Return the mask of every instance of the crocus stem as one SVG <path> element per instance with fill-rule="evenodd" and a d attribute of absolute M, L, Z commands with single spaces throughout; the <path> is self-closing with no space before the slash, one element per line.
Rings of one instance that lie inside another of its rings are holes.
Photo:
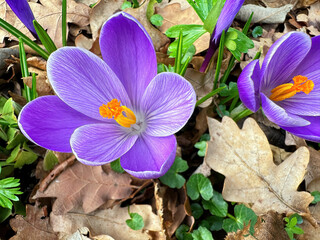
<path fill-rule="evenodd" d="M 67 46 L 67 29 L 66 31 L 67 21 L 66 17 L 67 13 L 67 0 L 62 0 L 62 42 L 63 46 Z"/>
<path fill-rule="evenodd" d="M 232 215 L 228 213 L 227 212 L 227 216 L 237 222 L 238 222 L 236 218 Z"/>
<path fill-rule="evenodd" d="M 233 118 L 234 121 L 236 122 L 243 118 L 252 114 L 254 112 L 250 111 L 252 110 L 246 109 L 240 113 Z"/>
<path fill-rule="evenodd" d="M 224 47 L 225 37 L 225 31 L 223 30 L 221 37 L 219 46 L 219 50 L 217 62 L 215 74 L 213 90 L 217 88 L 218 81 L 221 67 L 223 56 Z"/>
<path fill-rule="evenodd" d="M 207 100 L 208 99 L 218 93 L 223 89 L 226 87 L 224 86 L 222 87 L 221 87 L 210 92 L 210 93 L 206 95 L 196 102 L 196 106 L 195 104 L 196 107 Z"/>
<path fill-rule="evenodd" d="M 24 42 L 26 44 L 34 50 L 41 56 L 45 59 L 47 60 L 49 56 L 48 52 L 47 52 L 35 43 L 29 38 L 17 29 L 2 19 L 0 17 L 0 26 L 13 35 L 18 38 L 21 37 L 21 38 Z"/>

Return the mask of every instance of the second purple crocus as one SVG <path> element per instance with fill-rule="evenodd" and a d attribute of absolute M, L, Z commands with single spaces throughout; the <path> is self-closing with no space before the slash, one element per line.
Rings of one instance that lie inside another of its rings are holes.
<path fill-rule="evenodd" d="M 211 36 L 210 43 L 205 59 L 200 69 L 200 72 L 205 72 L 206 68 L 207 68 L 210 61 L 219 45 L 220 40 L 223 30 L 227 31 L 228 29 L 231 25 L 234 19 L 244 2 L 244 0 L 226 0 L 224 7 L 222 9 L 215 27 Z"/>
<path fill-rule="evenodd" d="M 33 22 L 33 21 L 35 18 L 31 9 L 29 5 L 27 0 L 5 0 L 8 5 L 9 5 L 11 9 L 15 14 L 28 29 L 36 39 L 38 36 L 34 27 Z"/>
<path fill-rule="evenodd" d="M 103 26 L 100 35 L 100 47 L 104 61 L 92 53 L 83 49 L 74 47 L 65 47 L 59 49 L 50 55 L 47 65 L 48 78 L 57 96 L 46 96 L 38 98 L 26 105 L 21 111 L 18 122 L 21 130 L 30 140 L 45 148 L 62 152 L 73 152 L 81 163 L 91 165 L 101 165 L 112 161 L 120 157 L 121 166 L 129 173 L 139 178 L 156 178 L 164 175 L 174 162 L 177 144 L 174 134 L 183 127 L 193 112 L 196 96 L 191 84 L 178 74 L 172 73 L 162 73 L 157 76 L 157 64 L 155 51 L 150 37 L 140 23 L 129 14 L 121 12 L 112 16 Z"/>
<path fill-rule="evenodd" d="M 258 60 L 254 60 L 246 66 L 240 75 L 238 81 L 239 94 L 240 98 L 247 108 L 254 112 L 258 110 L 261 104 L 263 112 L 267 116 L 269 120 L 277 124 L 282 128 L 295 135 L 311 141 L 320 142 L 320 42 L 320 36 L 310 38 L 307 34 L 300 32 L 291 32 L 284 35 L 271 46 L 260 68 Z"/>

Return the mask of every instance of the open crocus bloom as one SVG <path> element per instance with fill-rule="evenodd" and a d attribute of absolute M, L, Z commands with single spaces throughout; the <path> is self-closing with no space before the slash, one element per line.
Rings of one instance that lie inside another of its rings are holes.
<path fill-rule="evenodd" d="M 244 0 L 226 0 L 225 4 L 222 9 L 218 19 L 215 27 L 211 36 L 210 43 L 205 59 L 200 69 L 201 73 L 205 71 L 210 61 L 219 45 L 220 40 L 223 30 L 227 31 L 228 29 L 231 25 L 233 21 L 233 20 L 239 11 L 244 2 Z"/>
<path fill-rule="evenodd" d="M 264 113 L 270 120 L 289 132 L 302 138 L 312 141 L 320 142 L 320 43 L 320 36 L 310 38 L 307 34 L 300 32 L 291 32 L 283 36 L 272 45 L 265 58 L 261 67 L 258 60 L 254 60 L 245 67 L 238 80 L 238 86 L 240 98 L 247 108 L 254 112 L 258 110 L 261 102 Z"/>
<path fill-rule="evenodd" d="M 6 0 L 6 2 L 10 7 L 11 9 L 15 14 L 28 29 L 33 35 L 36 38 L 38 38 L 38 36 L 35 29 L 33 24 L 33 20 L 35 19 L 32 11 L 29 5 L 27 0 Z"/>
<path fill-rule="evenodd" d="M 162 73 L 157 75 L 157 66 L 156 57 L 152 42 L 146 31 L 138 21 L 128 14 L 122 12 L 114 15 L 103 25 L 100 36 L 100 43 L 101 51 L 104 61 L 90 52 L 80 48 L 72 47 L 61 48 L 50 55 L 47 65 L 48 77 L 57 96 L 47 96 L 41 97 L 27 104 L 22 110 L 19 117 L 19 125 L 21 130 L 29 139 L 42 147 L 61 152 L 73 152 L 81 163 L 91 165 L 102 165 L 121 157 L 121 165 L 128 173 L 140 178 L 156 178 L 162 176 L 170 167 L 174 161 L 176 149 L 176 139 L 173 134 L 182 128 L 192 114 L 195 104 L 195 93 L 190 83 L 178 74 L 172 73 Z"/>

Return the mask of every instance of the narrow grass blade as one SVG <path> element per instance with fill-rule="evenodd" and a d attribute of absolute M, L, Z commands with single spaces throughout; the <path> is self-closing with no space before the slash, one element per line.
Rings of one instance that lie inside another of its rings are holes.
<path fill-rule="evenodd" d="M 197 107 L 199 105 L 204 102 L 211 97 L 218 93 L 226 87 L 224 86 L 219 88 L 218 88 L 214 90 L 199 100 L 197 101 L 195 106 Z"/>
<path fill-rule="evenodd" d="M 174 72 L 179 74 L 180 73 L 182 57 L 183 38 L 183 35 L 181 30 L 179 35 L 177 48 L 175 61 Z"/>
<path fill-rule="evenodd" d="M 19 50 L 20 62 L 22 77 L 28 77 L 29 75 L 28 67 L 27 64 L 26 55 L 24 47 L 24 43 L 21 37 L 19 39 Z M 28 102 L 32 100 L 31 95 L 31 90 L 25 83 L 24 85 L 25 97 Z"/>
<path fill-rule="evenodd" d="M 67 18 L 66 20 L 67 14 L 67 0 L 62 0 L 62 40 L 63 46 L 67 46 Z"/>
<path fill-rule="evenodd" d="M 221 37 L 219 45 L 219 49 L 217 63 L 216 68 L 214 81 L 214 85 L 213 90 L 217 88 L 218 81 L 221 67 L 223 56 L 224 49 L 225 35 L 225 31 L 223 31 Z"/>
<path fill-rule="evenodd" d="M 41 56 L 45 59 L 47 60 L 49 56 L 48 52 L 43 49 L 35 43 L 29 38 L 17 29 L 2 19 L 0 17 L 0 27 L 1 27 L 13 35 L 18 38 L 21 38 L 24 42 L 26 44 L 32 48 L 34 50 Z"/>
<path fill-rule="evenodd" d="M 32 83 L 31 94 L 32 100 L 36 99 L 37 98 L 36 83 L 36 73 L 32 73 Z"/>
<path fill-rule="evenodd" d="M 56 50 L 58 50 L 57 49 L 54 43 L 50 37 L 40 24 L 35 20 L 33 20 L 33 23 L 36 31 L 40 40 L 46 49 L 49 53 L 50 54 Z"/>

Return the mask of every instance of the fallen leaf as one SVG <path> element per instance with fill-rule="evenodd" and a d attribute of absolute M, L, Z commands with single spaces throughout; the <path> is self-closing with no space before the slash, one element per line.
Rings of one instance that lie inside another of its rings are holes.
<path fill-rule="evenodd" d="M 40 24 L 47 32 L 57 46 L 58 47 L 62 47 L 62 0 L 39 0 L 39 3 L 34 2 L 30 2 L 29 4 L 33 12 L 35 18 Z M 68 0 L 67 9 L 67 22 L 72 23 L 78 25 L 82 27 L 89 24 L 89 17 L 90 7 L 84 4 L 75 2 L 74 0 Z M 30 34 L 28 30 L 22 23 L 13 13 L 10 8 L 4 1 L 0 1 L 0 17 L 18 29 L 32 39 L 35 38 Z M 2 42 L 5 36 L 6 37 L 17 39 L 5 31 L 1 29 L 0 32 L 0 41 Z"/>
<path fill-rule="evenodd" d="M 46 71 L 46 65 L 47 61 L 42 58 L 37 56 L 33 56 L 27 59 L 27 63 L 28 67 L 32 67 L 37 68 L 43 71 Z"/>
<path fill-rule="evenodd" d="M 92 9 L 91 13 L 90 14 L 90 25 L 92 33 L 92 38 L 94 42 L 99 35 L 99 31 L 105 21 L 118 10 L 120 9 L 124 1 L 122 0 L 100 0 Z"/>
<path fill-rule="evenodd" d="M 305 177 L 305 181 L 307 190 L 311 192 L 314 191 L 320 191 L 320 152 L 314 149 L 315 148 L 308 147 L 308 148 L 310 152 L 310 160 L 307 169 L 307 173 Z"/>
<path fill-rule="evenodd" d="M 296 212 L 302 215 L 309 215 L 308 207 L 313 198 L 308 192 L 298 192 L 296 189 L 303 180 L 309 160 L 309 150 L 305 147 L 301 147 L 293 153 L 282 163 L 278 166 L 274 164 L 271 150 L 266 137 L 258 125 L 253 119 L 249 118 L 245 121 L 241 131 L 235 122 L 230 117 L 224 117 L 221 123 L 214 119 L 208 118 L 209 131 L 211 136 L 211 141 L 208 142 L 208 148 L 205 160 L 212 169 L 226 176 L 222 194 L 225 200 L 232 202 L 239 202 L 252 204 L 252 208 L 256 214 L 264 214 L 271 210 L 287 214 Z"/>
<path fill-rule="evenodd" d="M 10 220 L 10 225 L 16 233 L 16 235 L 9 239 L 11 240 L 40 240 L 38 239 L 45 240 L 57 240 L 57 236 L 54 232 L 49 222 L 49 218 L 46 216 L 45 211 L 46 213 L 45 207 L 41 208 L 36 206 L 26 205 L 26 216 L 25 218 L 20 215 L 16 215 L 15 218 Z"/>
<path fill-rule="evenodd" d="M 156 51 L 159 51 L 161 47 L 165 46 L 166 44 L 170 42 L 169 38 L 162 34 L 158 29 L 153 26 L 147 18 L 147 9 L 149 1 L 145 1 L 139 8 L 128 8 L 124 10 L 126 12 L 130 14 L 138 20 L 144 27 L 149 34 L 151 38 L 154 45 Z"/>
<path fill-rule="evenodd" d="M 274 8 L 278 8 L 288 4 L 293 4 L 294 6 L 297 2 L 297 0 L 246 0 L 245 3 L 248 4 L 252 4 L 260 6 Z"/>
<path fill-rule="evenodd" d="M 50 221 L 55 232 L 58 232 L 60 238 L 69 236 L 76 232 L 79 228 L 86 227 L 88 228 L 93 236 L 100 235 L 108 235 L 117 240 L 131 240 L 133 239 L 146 240 L 150 239 L 148 232 L 153 231 L 157 232 L 161 230 L 159 217 L 153 213 L 150 205 L 130 205 L 130 212 L 139 214 L 143 217 L 144 223 L 144 228 L 141 230 L 133 230 L 128 227 L 125 221 L 130 218 L 129 216 L 127 207 L 122 208 L 118 205 L 110 209 L 100 210 L 87 214 L 80 212 L 72 212 L 62 215 L 56 215 L 52 212 L 50 216 Z"/>
<path fill-rule="evenodd" d="M 38 71 L 38 75 L 36 77 L 36 90 L 39 96 L 49 95 L 53 95 L 54 93 L 54 92 L 49 81 L 47 77 L 47 72 L 45 71 Z M 25 84 L 30 88 L 32 88 L 32 76 L 27 77 L 23 78 Z M 30 72 L 34 72 L 36 71 L 31 71 L 33 70 L 29 68 Z"/>
<path fill-rule="evenodd" d="M 119 174 L 113 171 L 112 171 L 110 167 L 108 172 L 103 171 L 102 166 L 90 166 L 79 163 L 81 162 L 77 162 L 68 168 L 55 179 L 44 192 L 37 191 L 37 192 L 33 199 L 53 197 L 57 198 L 54 203 L 53 208 L 53 212 L 58 215 L 60 214 L 64 214 L 72 209 L 82 207 L 85 213 L 88 213 L 94 211 L 108 200 L 114 200 L 128 197 L 132 192 L 130 184 L 131 180 L 129 174 Z"/>

